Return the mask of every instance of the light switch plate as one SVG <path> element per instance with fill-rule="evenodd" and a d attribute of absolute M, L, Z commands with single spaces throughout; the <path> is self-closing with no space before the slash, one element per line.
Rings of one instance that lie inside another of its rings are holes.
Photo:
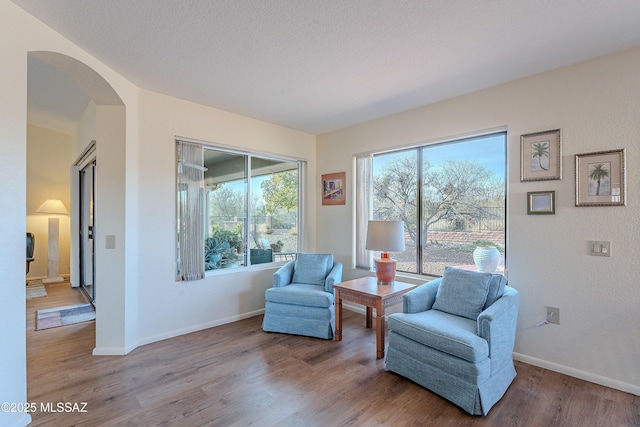
<path fill-rule="evenodd" d="M 116 236 L 114 235 L 106 235 L 105 249 L 115 249 L 116 247 Z"/>
<path fill-rule="evenodd" d="M 611 241 L 589 241 L 589 255 L 595 256 L 599 256 L 610 257 L 611 249 Z"/>

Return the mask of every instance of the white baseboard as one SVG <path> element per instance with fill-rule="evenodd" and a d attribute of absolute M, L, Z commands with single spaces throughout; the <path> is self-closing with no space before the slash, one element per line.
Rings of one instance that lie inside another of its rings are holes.
<path fill-rule="evenodd" d="M 186 334 L 237 321 L 256 316 L 264 313 L 264 308 L 262 309 L 227 318 L 201 324 L 181 329 L 175 330 L 141 339 L 134 345 L 126 347 L 103 348 L 95 347 L 91 355 L 98 356 L 104 356 L 125 355 L 137 348 L 141 346 Z"/>
<path fill-rule="evenodd" d="M 640 396 L 640 386 L 638 386 L 609 378 L 605 377 L 599 375 L 558 364 L 526 355 L 514 352 L 512 357 L 516 360 L 566 375 L 618 390 Z"/>
<path fill-rule="evenodd" d="M 234 322 L 259 315 L 264 314 L 264 308 L 261 309 L 222 319 L 220 319 L 210 322 L 204 323 L 186 328 L 171 331 L 164 333 L 144 338 L 138 341 L 138 346 L 140 346 L 186 334 Z"/>
<path fill-rule="evenodd" d="M 343 301 L 343 309 L 359 313 L 360 314 L 366 315 L 366 307 L 363 305 L 356 304 L 352 304 L 348 302 Z M 374 313 L 372 317 L 376 317 Z"/>
<path fill-rule="evenodd" d="M 44 284 L 57 283 L 61 283 L 65 281 L 69 281 L 70 279 L 70 275 L 68 274 L 60 274 L 59 277 L 60 280 L 53 281 L 49 280 L 48 276 L 41 276 L 27 277 L 26 280 L 27 284 L 30 284 L 36 281 L 40 281 Z"/>
<path fill-rule="evenodd" d="M 343 309 L 346 310 L 352 311 L 361 314 L 366 315 L 366 306 L 353 303 L 351 303 L 343 301 Z M 375 318 L 377 317 L 377 313 L 375 313 L 375 310 L 376 309 L 372 310 L 372 317 Z M 387 317 L 388 319 L 389 314 L 393 313 L 389 313 L 384 315 L 386 321 Z"/>
<path fill-rule="evenodd" d="M 92 352 L 92 356 L 120 356 L 125 355 L 129 352 L 123 347 L 96 347 Z"/>
<path fill-rule="evenodd" d="M 139 345 L 131 345 L 124 347 L 96 347 L 92 352 L 92 356 L 120 356 L 125 355 L 134 350 Z"/>

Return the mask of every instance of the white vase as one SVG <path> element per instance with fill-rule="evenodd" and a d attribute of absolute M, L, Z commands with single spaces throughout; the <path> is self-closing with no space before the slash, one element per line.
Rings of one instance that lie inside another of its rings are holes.
<path fill-rule="evenodd" d="M 479 272 L 488 272 L 493 273 L 496 269 L 500 259 L 500 253 L 496 247 L 490 246 L 478 246 L 473 253 L 473 258 L 475 263 L 477 267 Z"/>

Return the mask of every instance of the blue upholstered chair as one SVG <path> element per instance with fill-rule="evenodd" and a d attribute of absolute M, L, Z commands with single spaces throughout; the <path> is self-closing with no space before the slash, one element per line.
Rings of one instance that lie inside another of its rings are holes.
<path fill-rule="evenodd" d="M 296 259 L 288 262 L 274 273 L 273 287 L 266 290 L 266 300 L 265 313 L 262 326 L 264 331 L 302 335 L 332 340 L 335 327 L 335 318 L 333 284 L 342 282 L 342 264 L 334 260 L 332 254 L 309 254 L 299 253 Z"/>
<path fill-rule="evenodd" d="M 389 329 L 389 343 L 386 358 L 386 369 L 401 375 L 447 399 L 473 415 L 486 415 L 493 405 L 502 397 L 516 375 L 512 358 L 515 337 L 519 297 L 518 291 L 508 286 L 505 278 L 499 274 L 483 273 L 447 267 L 442 278 L 428 282 L 403 295 L 403 312 L 390 315 L 388 319 Z"/>

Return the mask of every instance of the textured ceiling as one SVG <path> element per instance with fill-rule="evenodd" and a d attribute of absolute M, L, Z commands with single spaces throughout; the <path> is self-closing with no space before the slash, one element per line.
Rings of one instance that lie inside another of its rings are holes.
<path fill-rule="evenodd" d="M 315 134 L 334 130 L 630 47 L 640 44 L 640 0 L 631 0 L 329 0 L 11 0 L 140 87 Z"/>

